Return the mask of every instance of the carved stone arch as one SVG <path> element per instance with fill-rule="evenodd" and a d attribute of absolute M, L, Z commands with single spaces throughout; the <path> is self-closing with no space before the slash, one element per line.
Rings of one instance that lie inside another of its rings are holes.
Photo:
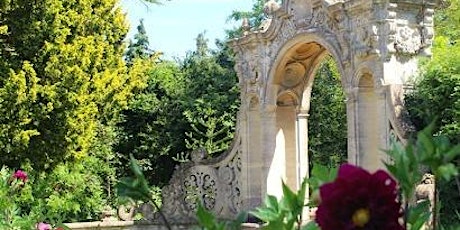
<path fill-rule="evenodd" d="M 300 107 L 299 109 L 303 111 L 308 113 L 310 110 L 310 102 L 312 87 L 313 87 L 316 73 L 320 66 L 320 63 L 324 60 L 325 56 L 330 55 L 327 51 L 327 50 L 324 52 L 315 59 L 312 63 L 312 68 L 310 68 L 310 71 L 306 74 L 304 88 L 301 95 L 301 100 Z M 342 88 L 345 89 L 344 85 L 345 81 L 341 76 L 341 80 Z"/>
<path fill-rule="evenodd" d="M 298 187 L 303 176 L 308 176 L 308 135 L 301 135 L 308 127 L 308 108 L 305 103 L 313 80 L 312 75 L 322 55 L 329 53 L 336 61 L 346 95 L 349 162 L 371 170 L 383 168 L 384 152 L 379 150 L 388 148 L 390 138 L 394 133 L 403 141 L 406 127 L 403 122 L 404 106 L 403 100 L 404 90 L 410 77 L 416 73 L 418 55 L 429 55 L 433 32 L 433 14 L 436 0 L 283 0 L 280 6 L 273 0 L 267 2 L 267 19 L 261 28 L 248 28 L 245 23 L 243 36 L 229 42 L 236 54 L 235 67 L 240 83 L 242 105 L 238 114 L 236 134 L 234 144 L 223 157 L 195 162 L 179 167 L 169 185 L 163 190 L 165 203 L 162 208 L 169 218 L 178 222 L 187 222 L 196 215 L 184 203 L 184 199 L 196 196 L 220 217 L 227 218 L 242 210 L 249 210 L 260 205 L 268 192 L 280 195 L 280 178 L 284 179 L 290 187 Z M 309 53 L 314 57 L 302 57 L 304 52 L 296 53 L 299 48 L 305 49 L 305 56 Z M 208 187 L 208 180 L 216 184 Z M 183 178 L 193 178 L 187 181 Z"/>
<path fill-rule="evenodd" d="M 277 71 L 285 65 L 289 58 L 296 58 L 294 57 L 289 57 L 288 55 L 293 53 L 299 48 L 304 45 L 315 44 L 323 49 L 318 53 L 313 54 L 314 61 L 317 62 L 318 57 L 324 55 L 324 53 L 330 54 L 337 63 L 339 72 L 341 76 L 346 76 L 347 68 L 342 61 L 342 57 L 333 42 L 325 39 L 321 34 L 311 33 L 300 33 L 290 39 L 283 44 L 281 46 L 272 59 L 271 58 L 270 65 L 272 67 L 268 73 L 267 84 L 273 83 L 277 83 L 275 78 L 280 77 L 279 72 L 277 75 Z M 307 69 L 307 73 L 311 75 L 311 69 Z"/>
<path fill-rule="evenodd" d="M 236 56 L 251 53 L 258 53 L 264 57 L 260 92 L 260 112 L 247 112 L 252 119 L 247 128 L 251 131 L 245 140 L 248 148 L 246 153 L 248 177 L 251 182 L 251 191 L 246 198 L 253 204 L 262 202 L 264 196 L 272 191 L 270 187 L 275 180 L 279 182 L 279 177 L 269 178 L 277 162 L 284 174 L 279 174 L 288 178 L 287 163 L 272 160 L 279 156 L 295 155 L 299 168 L 304 167 L 306 158 L 297 157 L 308 152 L 308 137 L 302 139 L 297 136 L 290 139 L 285 137 L 294 133 L 293 125 L 298 135 L 299 126 L 308 127 L 309 96 L 313 80 L 312 76 L 321 56 L 328 52 L 336 61 L 346 95 L 349 162 L 371 170 L 381 168 L 384 153 L 379 151 L 389 146 L 388 139 L 401 125 L 400 118 L 404 85 L 410 75 L 415 72 L 417 55 L 428 48 L 432 37 L 432 14 L 434 7 L 434 0 L 415 1 L 411 0 L 400 1 L 384 0 L 284 0 L 276 11 L 271 12 L 270 19 L 261 30 L 255 30 L 232 42 L 232 46 L 241 52 Z M 312 54 L 317 56 L 302 64 L 305 68 L 305 75 L 301 84 L 297 80 L 287 83 L 283 82 L 286 65 L 298 66 L 299 58 L 296 58 L 296 49 L 300 48 L 311 49 L 314 45 L 321 48 Z M 279 94 L 290 90 L 299 96 L 300 104 L 294 112 L 293 106 L 279 107 Z M 417 34 L 416 39 L 423 40 L 426 47 L 413 40 L 404 40 L 407 34 Z M 296 150 L 289 150 L 288 143 L 283 141 L 295 139 Z M 305 171 L 299 170 L 296 175 L 305 175 Z"/>

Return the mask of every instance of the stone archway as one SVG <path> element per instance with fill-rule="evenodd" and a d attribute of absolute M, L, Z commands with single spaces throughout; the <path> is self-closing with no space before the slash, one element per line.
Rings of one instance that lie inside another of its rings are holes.
<path fill-rule="evenodd" d="M 293 188 L 298 187 L 300 179 L 308 174 L 308 137 L 303 137 L 298 133 L 306 133 L 313 75 L 321 57 L 329 53 L 336 60 L 342 79 L 342 86 L 347 99 L 348 162 L 373 170 L 383 167 L 385 156 L 381 149 L 385 149 L 389 146 L 390 132 L 396 134 L 399 139 L 405 139 L 405 134 L 401 120 L 403 89 L 417 71 L 416 57 L 420 55 L 429 55 L 433 34 L 433 18 L 434 0 L 402 0 L 286 0 L 280 5 L 271 0 L 266 5 L 267 20 L 260 28 L 251 30 L 247 28 L 243 37 L 233 40 L 231 44 L 237 55 L 236 68 L 240 82 L 242 102 L 239 119 L 242 154 L 242 169 L 243 205 L 249 208 L 259 205 L 266 194 L 280 195 L 280 178 Z"/>
<path fill-rule="evenodd" d="M 198 152 L 192 153 L 192 161 L 180 166 L 175 172 L 168 186 L 163 189 L 163 211 L 171 222 L 188 223 L 194 220 L 196 211 L 196 199 L 222 219 L 234 217 L 239 211 L 252 209 L 260 205 L 267 194 L 280 195 L 281 178 L 296 190 L 300 181 L 308 173 L 308 137 L 298 134 L 307 132 L 308 116 L 313 75 L 322 56 L 329 54 L 336 60 L 341 77 L 341 83 L 346 96 L 348 145 L 348 162 L 372 170 L 380 168 L 385 157 L 381 149 L 388 148 L 390 136 L 395 136 L 403 141 L 406 137 L 401 117 L 404 88 L 417 72 L 417 56 L 429 55 L 433 36 L 433 17 L 435 0 L 284 0 L 280 6 L 273 0 L 268 0 L 265 9 L 267 18 L 261 28 L 250 29 L 245 26 L 244 36 L 229 42 L 236 55 L 236 68 L 241 91 L 241 105 L 237 121 L 237 129 L 233 145 L 225 154 L 214 159 L 206 159 Z"/>

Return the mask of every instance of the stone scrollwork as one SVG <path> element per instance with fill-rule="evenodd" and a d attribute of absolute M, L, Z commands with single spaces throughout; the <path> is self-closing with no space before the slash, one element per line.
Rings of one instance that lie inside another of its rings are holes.
<path fill-rule="evenodd" d="M 416 54 L 422 47 L 422 37 L 419 29 L 406 26 L 407 27 L 402 27 L 398 29 L 395 38 L 395 42 L 394 44 L 396 52 L 404 54 Z"/>
<path fill-rule="evenodd" d="M 218 194 L 215 170 L 195 168 L 184 178 L 183 186 L 184 184 L 184 201 L 186 206 L 188 210 L 195 211 L 197 210 L 197 201 L 201 201 L 202 205 L 209 210 L 214 210 L 216 207 L 216 199 Z"/>
<path fill-rule="evenodd" d="M 241 147 L 241 141 L 238 134 L 231 148 L 224 155 L 217 158 L 205 159 L 202 155 L 204 150 L 195 151 L 192 155 L 192 161 L 181 165 L 177 167 L 169 184 L 162 189 L 163 203 L 161 210 L 170 222 L 186 224 L 196 222 L 196 211 L 199 203 L 219 217 L 232 218 L 241 210 L 241 190 L 240 185 L 241 159 L 240 155 Z M 154 222 L 161 222 L 159 215 L 155 215 Z"/>
<path fill-rule="evenodd" d="M 358 20 L 354 29 L 354 33 L 352 37 L 354 49 L 355 49 L 357 56 L 362 57 L 367 56 L 371 51 L 373 47 L 373 39 L 374 39 L 371 26 L 365 23 Z"/>

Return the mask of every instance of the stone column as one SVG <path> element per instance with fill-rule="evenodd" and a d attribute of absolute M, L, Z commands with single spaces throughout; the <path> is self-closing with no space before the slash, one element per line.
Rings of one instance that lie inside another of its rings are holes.
<path fill-rule="evenodd" d="M 378 111 L 379 115 L 378 122 L 379 135 L 378 152 L 378 157 L 379 161 L 375 167 L 374 170 L 381 168 L 385 168 L 384 162 L 388 160 L 388 155 L 384 152 L 389 148 L 390 130 L 389 124 L 390 120 L 390 111 L 388 111 L 387 99 L 387 95 L 389 91 L 387 90 L 387 86 L 383 85 L 380 85 L 375 88 L 375 94 L 377 99 Z"/>
<path fill-rule="evenodd" d="M 348 163 L 359 165 L 360 163 L 358 153 L 359 153 L 358 149 L 359 145 L 358 146 L 359 138 L 357 134 L 358 132 L 358 125 L 357 127 L 358 119 L 357 105 L 358 93 L 358 87 L 351 87 L 346 90 L 346 98 L 347 120 L 347 141 L 348 149 L 347 153 L 348 157 Z"/>
<path fill-rule="evenodd" d="M 264 166 L 263 161 L 261 147 L 261 137 L 262 133 L 260 129 L 261 125 L 260 112 L 258 106 L 249 106 L 246 111 L 245 118 L 241 120 L 242 150 L 242 182 L 244 191 L 243 202 L 244 209 L 247 210 L 254 208 L 262 204 L 262 198 L 260 194 L 263 192 L 263 176 L 260 169 Z"/>
<path fill-rule="evenodd" d="M 300 189 L 302 181 L 305 177 L 309 178 L 309 167 L 308 144 L 308 119 L 309 115 L 307 110 L 298 110 L 296 118 L 296 139 L 297 149 L 296 153 L 297 159 L 296 158 L 297 166 L 297 190 Z M 309 220 L 309 208 L 308 206 L 303 209 L 303 221 L 306 222 Z M 305 204 L 309 202 L 309 189 L 307 185 L 305 196 Z"/>
<path fill-rule="evenodd" d="M 309 177 L 309 168 L 308 145 L 308 119 L 309 115 L 307 110 L 300 110 L 297 112 L 296 123 L 296 134 L 297 152 L 296 156 L 297 166 L 297 189 L 299 189 L 304 177 Z"/>
<path fill-rule="evenodd" d="M 262 192 L 260 195 L 262 199 L 268 194 L 273 194 L 270 188 L 278 188 L 277 184 L 280 183 L 281 178 L 278 178 L 278 180 L 270 180 L 269 175 L 272 164 L 273 158 L 275 154 L 276 146 L 276 137 L 277 133 L 276 116 L 276 105 L 265 105 L 263 110 L 261 113 L 261 123 L 260 127 L 261 131 L 261 139 L 262 145 L 260 146 L 261 152 L 261 162 L 264 164 L 261 171 L 259 167 L 259 173 L 263 175 L 261 175 L 262 188 Z"/>

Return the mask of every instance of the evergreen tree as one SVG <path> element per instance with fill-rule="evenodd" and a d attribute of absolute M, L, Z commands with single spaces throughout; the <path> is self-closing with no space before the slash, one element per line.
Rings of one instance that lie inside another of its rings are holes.
<path fill-rule="evenodd" d="M 63 1 L 55 0 L 31 1 L 19 0 L 17 1 L 3 1 L 0 7 L 2 33 L 0 37 L 2 44 L 2 55 L 0 59 L 0 101 L 0 110 L 3 115 L 0 119 L 0 149 L 2 156 L 0 163 L 16 167 L 22 162 L 29 160 L 37 170 L 48 168 L 64 160 L 81 158 L 87 156 L 96 139 L 98 126 L 115 122 L 121 109 L 127 105 L 127 100 L 131 95 L 133 90 L 143 85 L 143 74 L 134 68 L 127 69 L 122 58 L 124 49 L 123 40 L 127 32 L 127 28 L 123 14 L 117 6 L 116 0 L 102 0 Z"/>
<path fill-rule="evenodd" d="M 197 38 L 197 44 L 196 51 L 191 53 L 186 57 L 181 66 L 185 79 L 187 87 L 184 96 L 185 108 L 184 115 L 189 124 L 189 128 L 187 132 L 187 149 L 191 151 L 200 148 L 205 148 L 210 155 L 218 155 L 227 149 L 233 137 L 236 121 L 236 113 L 239 106 L 239 95 L 236 74 L 233 69 L 233 63 L 231 58 L 224 58 L 229 54 L 228 50 L 222 49 L 216 52 L 212 52 L 207 47 L 207 42 L 203 34 L 199 34 Z"/>
<path fill-rule="evenodd" d="M 143 19 L 141 19 L 139 24 L 137 27 L 137 32 L 134 36 L 134 39 L 137 41 L 134 43 L 130 40 L 129 44 L 128 49 L 125 55 L 125 60 L 130 64 L 137 58 L 146 59 L 150 57 L 153 52 L 149 49 L 149 39 L 144 26 Z"/>
<path fill-rule="evenodd" d="M 146 173 L 147 178 L 152 184 L 159 185 L 166 183 L 169 179 L 176 162 L 172 159 L 179 153 L 185 151 L 185 120 L 182 115 L 183 111 L 183 105 L 182 100 L 185 87 L 183 76 L 177 64 L 172 62 L 158 62 L 147 74 L 147 87 L 138 93 L 130 103 L 128 109 L 123 111 L 123 122 L 119 124 L 121 131 L 120 140 L 116 148 L 117 152 L 122 154 L 119 167 L 120 174 L 126 175 L 130 173 L 129 164 L 129 154 L 133 154 L 135 158 L 139 160 L 140 165 Z"/>
<path fill-rule="evenodd" d="M 315 77 L 313 88 L 311 93 L 309 125 L 308 130 L 309 143 L 310 164 L 320 164 L 332 167 L 336 167 L 347 160 L 347 126 L 345 97 L 342 88 L 339 74 L 334 60 L 328 56 L 320 65 Z"/>

